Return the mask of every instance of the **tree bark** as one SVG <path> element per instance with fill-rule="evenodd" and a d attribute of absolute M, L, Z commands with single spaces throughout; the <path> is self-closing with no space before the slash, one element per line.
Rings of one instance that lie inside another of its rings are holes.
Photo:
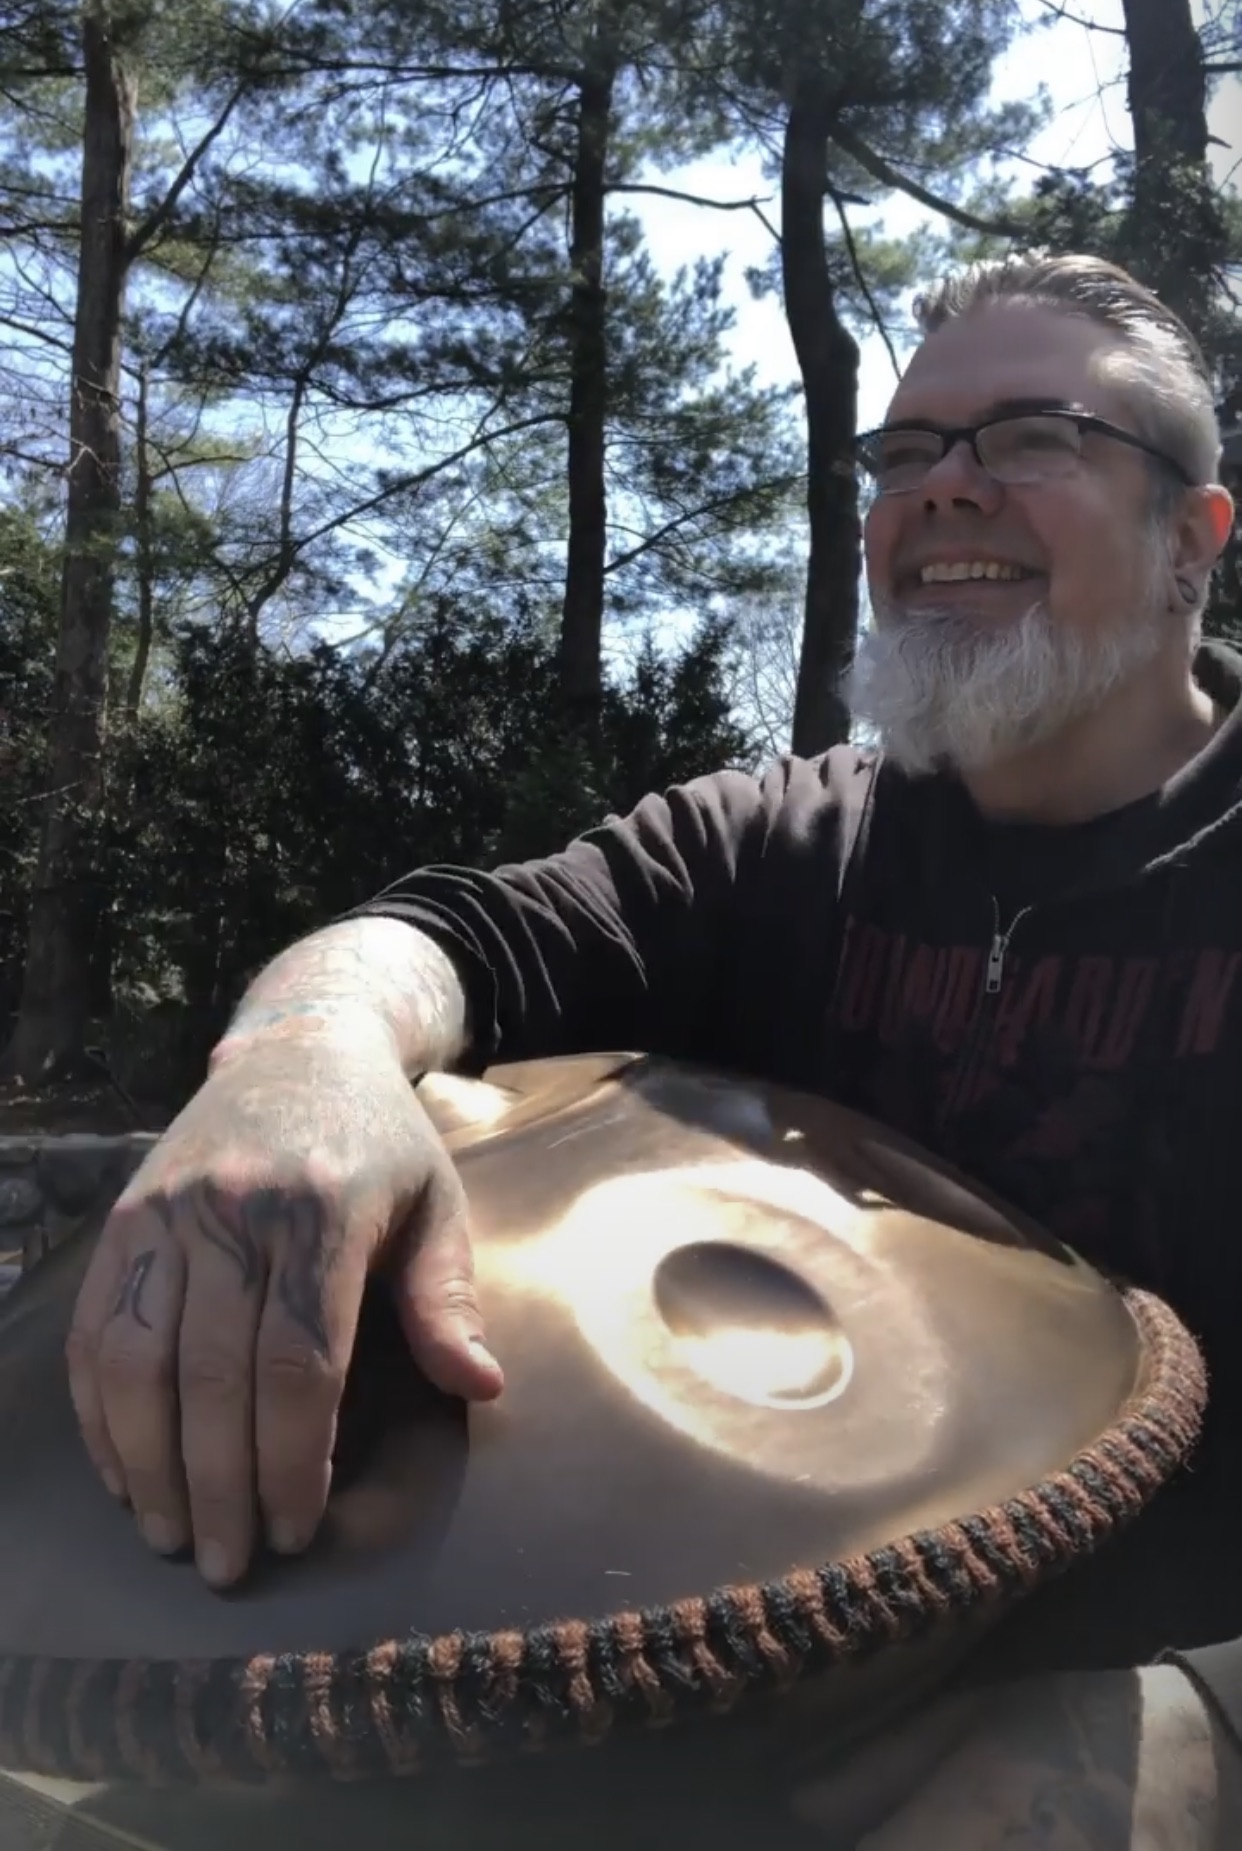
<path fill-rule="evenodd" d="M 1136 160 L 1141 171 L 1164 148 L 1199 164 L 1206 163 L 1208 139 L 1206 120 L 1206 83 L 1202 52 L 1188 0 L 1122 0 L 1130 60 L 1128 99 L 1134 134 Z"/>
<path fill-rule="evenodd" d="M 798 85 L 786 124 L 782 169 L 782 269 L 785 310 L 804 387 L 808 440 L 808 508 L 810 535 L 803 628 L 793 723 L 793 751 L 813 755 L 849 737 L 849 711 L 841 687 L 853 655 L 857 630 L 860 559 L 857 490 L 851 455 L 857 417 L 858 346 L 838 315 L 825 244 L 823 219 L 827 182 L 827 140 L 834 110 L 823 80 L 814 76 Z"/>
<path fill-rule="evenodd" d="M 50 787 L 42 823 L 22 993 L 14 1033 L 3 1059 L 4 1070 L 34 1083 L 81 1068 L 91 1005 L 91 950 L 100 900 L 99 831 L 103 802 L 103 763 L 116 539 L 120 504 L 120 332 L 127 269 L 126 220 L 132 164 L 135 95 L 105 0 L 89 0 L 82 23 L 85 100 L 78 288 L 73 345 L 65 540 L 60 622 L 49 738 Z"/>
<path fill-rule="evenodd" d="M 135 437 L 135 461 L 136 481 L 134 503 L 135 548 L 137 575 L 138 627 L 125 701 L 126 724 L 132 733 L 140 711 L 154 637 L 154 583 L 155 569 L 152 512 L 153 475 L 148 434 L 149 388 L 147 369 L 144 364 L 139 375 Z"/>
<path fill-rule="evenodd" d="M 602 694 L 602 640 L 607 529 L 605 467 L 608 370 L 604 260 L 606 166 L 615 71 L 615 60 L 606 53 L 581 77 L 572 197 L 570 331 L 571 377 L 568 429 L 569 534 L 560 639 L 561 687 L 566 706 L 573 719 L 590 725 L 598 715 Z"/>
<path fill-rule="evenodd" d="M 1134 244 L 1143 254 L 1142 273 L 1145 280 L 1202 340 L 1210 326 L 1213 272 L 1225 255 L 1225 226 L 1208 164 L 1207 83 L 1203 51 L 1188 0 L 1122 0 L 1130 63 L 1127 95 L 1135 147 Z"/>
<path fill-rule="evenodd" d="M 1216 368 L 1224 357 L 1226 398 L 1230 372 L 1216 297 L 1217 279 L 1229 259 L 1229 231 L 1209 160 L 1207 61 L 1189 0 L 1122 0 L 1130 61 L 1128 97 L 1135 147 L 1135 187 L 1130 241 L 1138 274 L 1184 320 Z M 1242 549 L 1237 520 L 1214 579 L 1204 623 L 1205 632 L 1235 639 L 1242 606 Z"/>

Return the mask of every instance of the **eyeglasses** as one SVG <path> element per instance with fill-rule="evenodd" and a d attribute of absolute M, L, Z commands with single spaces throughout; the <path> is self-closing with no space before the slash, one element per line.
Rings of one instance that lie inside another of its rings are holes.
<path fill-rule="evenodd" d="M 1194 478 L 1177 459 L 1132 433 L 1091 414 L 1065 407 L 1028 413 L 999 415 L 974 426 L 947 429 L 900 423 L 879 428 L 855 439 L 855 456 L 860 467 L 872 478 L 881 494 L 900 494 L 918 489 L 929 473 L 959 442 L 967 443 L 980 467 L 997 482 L 1014 485 L 1039 483 L 1072 476 L 1081 461 L 1087 433 L 1099 434 L 1148 454 L 1170 468 L 1186 486 L 1194 486 Z"/>

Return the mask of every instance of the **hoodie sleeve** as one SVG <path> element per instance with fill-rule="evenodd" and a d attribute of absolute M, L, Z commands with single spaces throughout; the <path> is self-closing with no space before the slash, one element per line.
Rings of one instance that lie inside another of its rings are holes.
<path fill-rule="evenodd" d="M 741 1025 L 730 1019 L 740 971 L 756 965 L 751 948 L 773 910 L 810 912 L 806 863 L 813 860 L 815 886 L 835 888 L 836 818 L 858 757 L 842 747 L 816 760 L 784 758 L 759 778 L 728 770 L 643 799 L 629 815 L 610 819 L 554 856 L 485 872 L 446 866 L 427 867 L 395 882 L 357 912 L 403 918 L 439 942 L 461 973 L 470 1006 L 472 1064 L 622 1048 L 706 1061 L 727 1053 L 744 1065 L 749 1050 L 740 1047 Z M 804 871 L 780 877 L 793 861 Z"/>
<path fill-rule="evenodd" d="M 622 1047 L 669 1053 L 691 1052 L 733 927 L 739 882 L 780 796 L 768 779 L 727 771 L 645 798 L 626 818 L 614 817 L 548 858 L 481 872 L 450 866 L 430 866 L 400 879 L 354 913 L 404 918 L 439 942 L 461 973 L 469 1001 L 473 1060 L 480 1063 Z"/>

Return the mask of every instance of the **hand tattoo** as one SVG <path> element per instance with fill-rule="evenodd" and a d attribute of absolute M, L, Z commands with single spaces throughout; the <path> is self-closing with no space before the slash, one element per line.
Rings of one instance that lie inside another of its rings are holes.
<path fill-rule="evenodd" d="M 236 1264 L 244 1292 L 257 1288 L 266 1275 L 271 1255 L 282 1248 L 284 1256 L 277 1284 L 277 1297 L 319 1357 L 327 1358 L 330 1349 L 323 1308 L 325 1280 L 339 1243 L 329 1240 L 329 1218 L 321 1202 L 305 1191 L 270 1186 L 254 1190 L 239 1202 L 229 1197 L 207 1180 L 200 1184 L 198 1226 L 205 1239 Z"/>
<path fill-rule="evenodd" d="M 115 1319 L 128 1315 L 146 1330 L 153 1328 L 142 1307 L 142 1296 L 156 1258 L 155 1249 L 150 1249 L 138 1255 L 128 1269 L 118 1292 L 111 1315 Z"/>
<path fill-rule="evenodd" d="M 326 1028 L 333 1020 L 357 1021 L 359 1013 L 357 1000 L 325 998 L 291 998 L 283 1002 L 278 1001 L 262 1006 L 257 1004 L 248 1005 L 230 1033 L 244 1032 L 245 1036 L 262 1035 L 265 1041 L 287 1034 L 293 1035 L 308 1028 Z"/>
<path fill-rule="evenodd" d="M 382 1022 L 393 1036 L 405 1072 L 450 1065 L 467 1041 L 466 1002 L 462 982 L 450 957 L 427 935 L 397 919 L 377 916 L 339 922 L 295 944 L 275 959 L 253 983 L 217 1051 L 216 1059 L 274 1034 L 313 1033 L 341 1017 Z"/>
<path fill-rule="evenodd" d="M 334 1254 L 330 1249 L 326 1219 L 322 1205 L 313 1198 L 304 1195 L 289 1200 L 286 1208 L 284 1234 L 285 1255 L 277 1286 L 278 1298 L 297 1326 L 310 1340 L 317 1355 L 326 1359 L 330 1350 L 329 1336 L 324 1319 L 325 1281 Z"/>
<path fill-rule="evenodd" d="M 262 1198 L 277 1192 L 265 1191 L 239 1204 L 228 1197 L 212 1182 L 205 1180 L 198 1188 L 199 1206 L 198 1225 L 205 1239 L 236 1264 L 240 1272 L 242 1289 L 248 1291 L 255 1289 L 262 1280 L 265 1270 L 264 1252 L 261 1239 L 265 1217 L 270 1220 L 270 1211 Z"/>

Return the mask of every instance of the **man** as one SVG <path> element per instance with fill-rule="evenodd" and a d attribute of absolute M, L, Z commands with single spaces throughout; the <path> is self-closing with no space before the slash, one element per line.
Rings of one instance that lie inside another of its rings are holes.
<path fill-rule="evenodd" d="M 826 1092 L 918 1138 L 1063 1235 L 1090 1258 L 1168 1296 L 1205 1342 L 1216 1390 L 1198 1483 L 1227 1481 L 1242 1280 L 1231 1157 L 1242 1072 L 1242 661 L 1196 643 L 1209 577 L 1231 521 L 1208 380 L 1181 325 L 1125 274 L 1085 258 L 983 268 L 945 287 L 924 307 L 924 335 L 882 429 L 858 446 L 876 492 L 866 524 L 875 627 L 859 653 L 853 707 L 884 747 L 784 763 L 759 780 L 728 772 L 645 802 L 552 859 L 487 875 L 427 869 L 277 959 L 252 987 L 196 1095 L 134 1179 L 105 1230 L 79 1303 L 69 1357 L 74 1398 L 91 1457 L 160 1551 L 193 1543 L 203 1575 L 222 1586 L 244 1573 L 260 1523 L 276 1549 L 304 1548 L 325 1506 L 332 1427 L 367 1271 L 387 1271 L 416 1357 L 440 1386 L 474 1399 L 502 1392 L 472 1289 L 468 1222 L 459 1184 L 407 1081 L 429 1067 L 636 1044 Z M 1169 1647 L 1221 1638 L 1220 1613 L 1172 1612 L 1145 1597 L 1122 1605 L 1119 1634 L 1085 1653 L 1074 1622 L 1010 1657 L 1004 1697 L 958 1698 L 881 1752 L 914 1783 L 939 1766 L 875 1845 L 1203 1845 L 1232 1842 L 1240 1761 L 1229 1744 L 1229 1673 L 1201 1658 L 1128 1671 Z"/>

